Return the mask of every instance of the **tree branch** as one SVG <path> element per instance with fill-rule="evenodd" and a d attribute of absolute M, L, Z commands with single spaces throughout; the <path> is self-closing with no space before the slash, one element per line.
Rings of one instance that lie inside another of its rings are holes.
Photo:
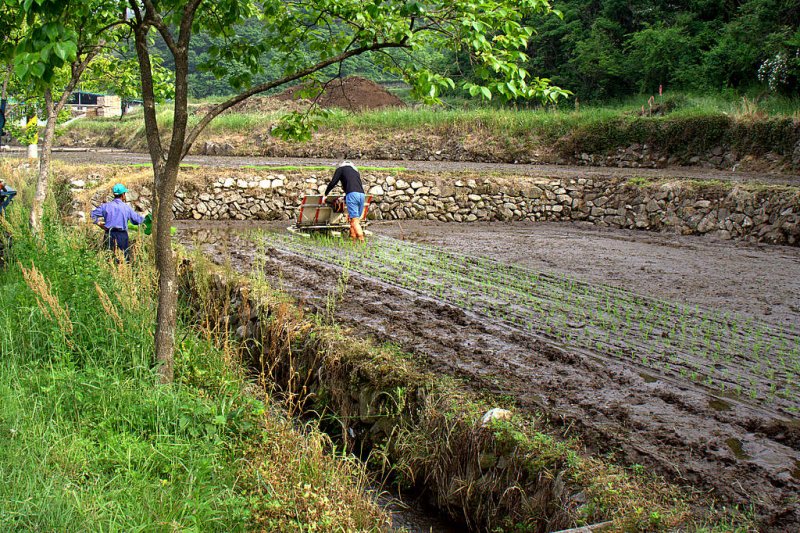
<path fill-rule="evenodd" d="M 156 28 L 167 46 L 174 55 L 178 52 L 178 46 L 168 28 L 159 14 L 157 9 L 151 0 L 144 0 L 145 12 L 142 22 L 152 26 Z M 135 2 L 131 0 L 133 5 Z"/>
<path fill-rule="evenodd" d="M 193 0 L 185 6 L 183 15 L 180 26 L 178 44 L 179 48 L 187 48 L 191 37 L 191 30 L 194 22 L 195 14 L 202 0 Z"/>
<path fill-rule="evenodd" d="M 348 58 L 368 52 L 391 48 L 405 48 L 409 45 L 403 43 L 394 42 L 390 43 L 375 43 L 368 46 L 363 46 L 340 54 L 322 61 L 312 66 L 276 80 L 258 85 L 212 108 L 190 132 L 187 136 L 182 155 L 184 157 L 205 127 L 217 116 L 226 110 L 254 95 L 302 78 L 323 69 L 328 66 L 344 60 Z"/>

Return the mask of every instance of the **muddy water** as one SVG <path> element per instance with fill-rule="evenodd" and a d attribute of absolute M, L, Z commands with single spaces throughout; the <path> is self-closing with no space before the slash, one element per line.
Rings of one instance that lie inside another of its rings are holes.
<path fill-rule="evenodd" d="M 523 332 L 477 313 L 464 311 L 434 297 L 388 284 L 368 275 L 351 274 L 346 298 L 336 306 L 337 320 L 355 326 L 359 334 L 393 342 L 426 358 L 432 369 L 461 376 L 478 388 L 515 396 L 523 409 L 543 411 L 583 438 L 594 451 L 615 452 L 623 461 L 645 464 L 677 482 L 711 490 L 723 501 L 756 506 L 763 529 L 779 531 L 800 529 L 800 509 L 795 501 L 800 485 L 795 474 L 800 456 L 800 430 L 795 419 L 734 399 L 721 400 L 697 385 L 645 371 L 624 361 L 603 360 L 582 352 L 566 351 L 536 335 Z M 551 272 L 564 272 L 587 281 L 621 286 L 644 295 L 736 311 L 781 324 L 797 324 L 800 293 L 800 250 L 778 247 L 763 247 L 622 231 L 603 231 L 571 225 L 491 224 L 455 225 L 405 223 L 372 226 L 376 232 Z M 220 224 L 183 225 L 180 235 L 187 244 L 194 239 L 212 257 L 248 273 L 258 265 L 271 283 L 294 294 L 302 304 L 312 308 L 324 307 L 323 296 L 341 277 L 340 269 L 254 240 L 240 232 L 254 226 Z"/>
<path fill-rule="evenodd" d="M 685 236 L 618 229 L 603 229 L 590 224 L 558 223 L 537 224 L 493 223 L 463 225 L 434 223 L 422 221 L 395 221 L 372 225 L 381 235 L 435 245 L 465 253 L 487 256 L 506 263 L 520 265 L 536 270 L 577 277 L 586 281 L 607 284 L 649 296 L 716 309 L 733 311 L 778 324 L 800 324 L 800 252 L 798 248 L 715 240 L 701 236 Z"/>

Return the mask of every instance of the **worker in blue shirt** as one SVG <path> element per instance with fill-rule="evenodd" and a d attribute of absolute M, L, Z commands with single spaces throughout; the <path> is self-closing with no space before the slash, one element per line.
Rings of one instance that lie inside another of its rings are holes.
<path fill-rule="evenodd" d="M 0 178 L 0 215 L 3 215 L 7 206 L 8 206 L 16 195 L 17 191 L 7 186 L 2 178 Z"/>
<path fill-rule="evenodd" d="M 0 218 L 4 215 L 6 207 L 8 206 L 16 195 L 17 191 L 7 186 L 2 178 L 0 178 Z M 0 231 L 0 267 L 4 266 L 12 245 L 12 238 L 11 234 L 4 231 Z"/>
<path fill-rule="evenodd" d="M 105 231 L 105 246 L 114 253 L 117 249 L 122 250 L 126 261 L 130 261 L 129 249 L 128 222 L 138 225 L 144 221 L 143 217 L 134 211 L 126 202 L 126 194 L 128 190 L 123 184 L 117 183 L 112 190 L 115 199 L 94 209 L 91 213 L 91 220 Z M 102 218 L 102 222 L 97 221 Z"/>

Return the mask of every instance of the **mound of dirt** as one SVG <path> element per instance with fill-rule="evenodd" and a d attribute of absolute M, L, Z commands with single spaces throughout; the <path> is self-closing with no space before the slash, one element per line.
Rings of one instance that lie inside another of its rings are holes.
<path fill-rule="evenodd" d="M 336 107 L 355 111 L 367 109 L 376 109 L 388 107 L 404 107 L 405 105 L 400 99 L 392 94 L 380 85 L 363 77 L 354 76 L 346 78 L 333 80 L 325 86 L 317 101 L 320 106 L 325 108 Z M 299 85 L 289 88 L 276 97 L 281 100 L 296 100 L 300 99 L 298 92 L 307 86 Z"/>
<path fill-rule="evenodd" d="M 272 96 L 253 96 L 233 106 L 225 113 L 234 113 L 255 114 L 260 113 L 265 114 L 279 111 L 283 112 L 290 111 L 302 111 L 306 108 L 298 102 L 291 102 L 284 99 L 278 99 Z M 190 107 L 190 112 L 201 116 L 211 110 L 214 104 L 203 104 L 198 106 Z"/>

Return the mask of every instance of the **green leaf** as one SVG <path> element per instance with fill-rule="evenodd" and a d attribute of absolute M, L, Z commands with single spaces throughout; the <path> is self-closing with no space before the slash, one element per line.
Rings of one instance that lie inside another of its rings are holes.
<path fill-rule="evenodd" d="M 55 23 L 50 23 L 45 25 L 43 29 L 48 38 L 52 41 L 56 39 L 60 35 L 60 30 L 59 26 Z"/>
<path fill-rule="evenodd" d="M 46 68 L 44 63 L 40 62 L 37 62 L 30 67 L 30 72 L 33 76 L 38 78 L 42 78 L 45 72 Z"/>
<path fill-rule="evenodd" d="M 14 69 L 15 75 L 23 80 L 25 78 L 28 72 L 30 66 L 27 62 L 23 61 L 15 62 Z"/>
<path fill-rule="evenodd" d="M 77 54 L 77 44 L 73 41 L 65 41 L 62 43 L 66 50 L 66 54 L 65 61 L 72 61 L 76 58 Z"/>
<path fill-rule="evenodd" d="M 69 55 L 69 50 L 65 42 L 55 42 L 54 45 L 54 49 L 56 56 L 60 58 L 61 60 L 66 61 Z"/>

